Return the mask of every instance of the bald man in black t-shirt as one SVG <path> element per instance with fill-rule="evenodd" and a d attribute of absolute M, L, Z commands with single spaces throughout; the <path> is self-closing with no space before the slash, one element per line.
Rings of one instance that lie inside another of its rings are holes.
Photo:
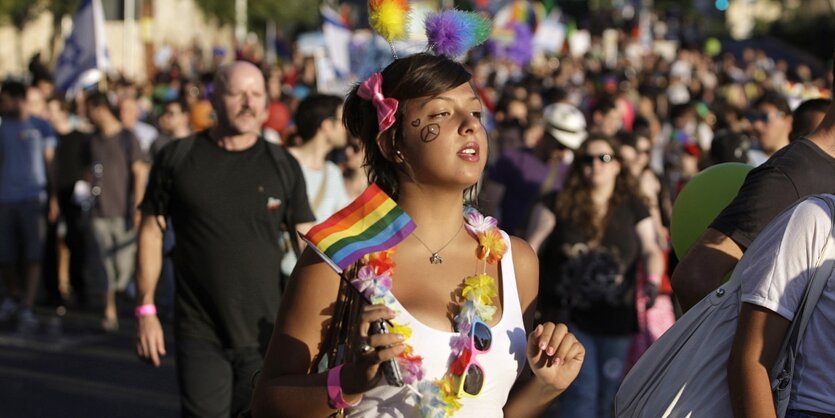
<path fill-rule="evenodd" d="M 212 101 L 219 122 L 215 127 L 192 138 L 174 141 L 162 149 L 150 177 L 148 189 L 141 206 L 143 216 L 140 230 L 136 317 L 138 321 L 137 355 L 156 366 L 167 352 L 153 297 L 161 266 L 163 234 L 168 218 L 176 233 L 176 244 L 173 255 L 176 281 L 174 334 L 176 339 L 177 365 L 183 416 L 216 417 L 239 416 L 249 405 L 252 390 L 251 379 L 262 363 L 262 356 L 270 337 L 280 301 L 279 266 L 281 255 L 279 236 L 286 211 L 291 211 L 290 220 L 303 233 L 314 219 L 309 206 L 301 170 L 295 159 L 286 154 L 286 170 L 279 170 L 271 153 L 287 151 L 267 142 L 259 135 L 266 112 L 265 82 L 259 69 L 252 64 L 237 62 L 219 70 L 215 78 L 215 90 Z M 188 153 L 171 168 L 164 163 L 172 161 L 185 142 Z M 281 172 L 289 173 L 290 179 L 282 178 Z"/>

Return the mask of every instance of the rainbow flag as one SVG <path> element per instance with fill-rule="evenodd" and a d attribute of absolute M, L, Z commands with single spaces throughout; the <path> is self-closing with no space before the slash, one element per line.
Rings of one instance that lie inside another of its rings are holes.
<path fill-rule="evenodd" d="M 376 185 L 372 183 L 356 200 L 321 223 L 315 226 L 302 238 L 333 268 L 340 274 L 352 264 L 367 254 L 388 249 L 405 239 L 415 228 L 415 223 L 391 198 Z"/>

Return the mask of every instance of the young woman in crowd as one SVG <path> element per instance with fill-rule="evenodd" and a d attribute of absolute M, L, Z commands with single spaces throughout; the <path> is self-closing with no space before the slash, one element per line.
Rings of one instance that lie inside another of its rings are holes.
<path fill-rule="evenodd" d="M 565 325 L 549 322 L 533 327 L 534 311 L 538 290 L 538 262 L 527 243 L 500 232 L 489 219 L 466 207 L 487 161 L 486 134 L 481 120 L 482 105 L 470 82 L 471 76 L 462 65 L 444 57 L 422 53 L 399 59 L 352 90 L 346 101 L 343 120 L 352 135 L 362 140 L 370 180 L 392 198 L 414 221 L 417 228 L 394 249 L 365 258 L 370 269 L 380 286 L 384 275 L 391 282 L 383 304 L 366 305 L 362 296 L 308 248 L 302 256 L 287 289 L 253 399 L 253 413 L 257 416 L 328 416 L 341 408 L 349 416 L 376 416 L 537 417 L 573 382 L 584 359 L 584 350 Z M 395 358 L 407 384 L 402 387 L 391 386 L 381 374 L 381 363 Z M 388 319 L 395 326 L 389 334 L 370 334 L 370 323 Z"/>
<path fill-rule="evenodd" d="M 539 225 L 555 225 L 539 251 L 542 262 L 539 309 L 543 320 L 570 321 L 570 327 L 587 351 L 587 357 L 576 382 L 560 400 L 559 417 L 612 417 L 614 397 L 624 372 L 624 365 L 632 338 L 637 331 L 636 286 L 637 264 L 641 261 L 651 283 L 657 288 L 663 269 L 663 260 L 657 244 L 655 226 L 644 199 L 634 179 L 622 162 L 618 147 L 613 140 L 597 136 L 586 140 L 580 148 L 571 167 L 562 191 L 546 196 L 535 210 L 530 231 L 536 231 Z"/>

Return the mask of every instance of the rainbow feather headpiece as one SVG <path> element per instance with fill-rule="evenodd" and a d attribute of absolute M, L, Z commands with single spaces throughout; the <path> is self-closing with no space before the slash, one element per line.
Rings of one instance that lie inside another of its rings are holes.
<path fill-rule="evenodd" d="M 429 47 L 435 54 L 454 58 L 464 54 L 468 50 L 486 41 L 491 34 L 492 26 L 491 22 L 477 13 L 460 11 L 455 9 L 429 15 L 426 20 L 426 35 L 428 39 Z"/>
<path fill-rule="evenodd" d="M 387 41 L 391 44 L 392 41 L 405 38 L 407 34 L 408 15 L 410 11 L 408 0 L 369 0 L 368 6 L 369 12 L 369 20 L 371 27 Z"/>

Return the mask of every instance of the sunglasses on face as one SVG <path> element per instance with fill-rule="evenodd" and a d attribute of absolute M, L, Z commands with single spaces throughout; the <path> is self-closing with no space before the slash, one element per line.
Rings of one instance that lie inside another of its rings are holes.
<path fill-rule="evenodd" d="M 594 161 L 598 161 L 604 164 L 612 163 L 616 159 L 614 155 L 610 154 L 600 154 L 598 155 L 584 155 L 579 158 L 581 164 L 586 165 L 593 165 Z"/>
<path fill-rule="evenodd" d="M 775 119 L 784 115 L 783 112 L 776 111 L 778 112 L 751 112 L 746 116 L 748 120 L 752 123 L 759 121 L 762 122 L 767 123 Z"/>
<path fill-rule="evenodd" d="M 464 361 L 459 370 L 463 372 L 459 375 L 458 397 L 466 396 L 473 397 L 478 396 L 482 391 L 484 384 L 485 376 L 483 367 L 479 364 L 475 357 L 478 354 L 483 354 L 489 352 L 492 342 L 492 333 L 489 327 L 482 321 L 475 319 L 471 326 L 469 343 L 459 359 Z"/>

